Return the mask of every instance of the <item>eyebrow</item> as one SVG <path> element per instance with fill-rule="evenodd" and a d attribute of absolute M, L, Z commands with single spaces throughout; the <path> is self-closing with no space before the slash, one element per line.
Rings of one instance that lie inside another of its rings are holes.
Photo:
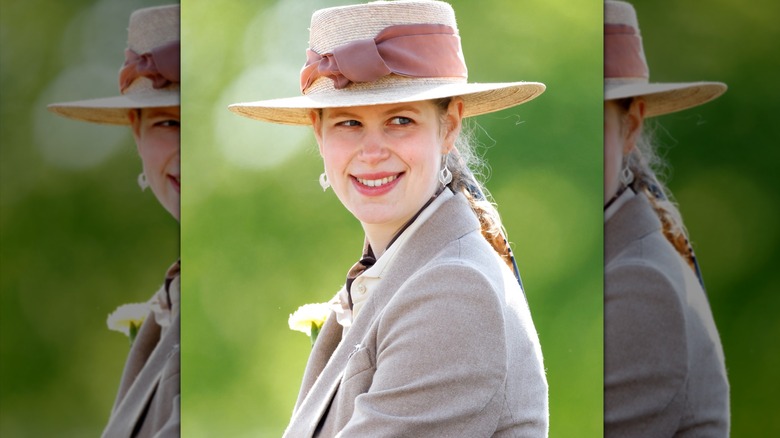
<path fill-rule="evenodd" d="M 351 107 L 344 107 L 342 108 L 331 108 L 331 114 L 329 114 L 329 117 L 334 118 L 361 118 L 357 113 L 351 111 Z M 412 105 L 399 104 L 398 106 L 394 106 L 379 114 L 382 116 L 388 116 L 392 114 L 406 111 L 414 113 L 419 115 L 420 111 Z"/>

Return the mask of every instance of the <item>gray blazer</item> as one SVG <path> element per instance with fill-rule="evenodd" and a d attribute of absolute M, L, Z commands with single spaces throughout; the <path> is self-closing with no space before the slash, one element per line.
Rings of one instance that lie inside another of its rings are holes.
<path fill-rule="evenodd" d="M 103 438 L 145 437 L 166 438 L 180 437 L 180 318 L 177 310 L 169 327 L 162 329 L 157 323 L 153 314 L 148 315 L 139 331 L 128 355 L 116 400 L 108 423 L 103 433 Z M 178 291 L 179 283 L 177 278 L 169 283 Z M 179 277 L 177 267 L 175 276 Z"/>
<path fill-rule="evenodd" d="M 729 433 L 729 389 L 721 344 L 706 296 L 692 270 L 662 234 L 660 222 L 645 195 L 638 194 L 619 209 L 605 224 L 605 307 L 604 420 L 606 437 L 726 437 Z"/>
<path fill-rule="evenodd" d="M 443 203 L 403 246 L 385 276 L 364 305 L 359 316 L 342 341 L 342 329 L 333 314 L 326 321 L 309 358 L 297 403 L 284 436 L 289 438 L 318 437 L 546 437 L 548 428 L 547 386 L 538 339 L 523 293 L 512 274 L 481 235 L 479 225 L 463 195 L 456 195 Z"/>

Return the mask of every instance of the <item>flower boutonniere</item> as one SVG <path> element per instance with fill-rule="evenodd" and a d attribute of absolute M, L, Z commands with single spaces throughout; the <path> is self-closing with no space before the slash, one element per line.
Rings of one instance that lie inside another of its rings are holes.
<path fill-rule="evenodd" d="M 107 321 L 108 328 L 112 330 L 121 332 L 128 336 L 131 346 L 134 341 L 140 327 L 151 310 L 148 303 L 133 303 L 120 306 L 108 316 Z"/>
<path fill-rule="evenodd" d="M 331 303 L 314 303 L 301 306 L 293 313 L 289 316 L 288 323 L 290 329 L 302 332 L 310 336 L 312 346 L 313 346 L 321 329 L 331 310 Z"/>

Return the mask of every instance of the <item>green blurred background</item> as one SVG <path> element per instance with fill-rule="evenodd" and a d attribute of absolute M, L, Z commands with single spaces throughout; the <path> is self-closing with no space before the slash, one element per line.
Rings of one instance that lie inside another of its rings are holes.
<path fill-rule="evenodd" d="M 667 173 L 670 187 L 677 199 L 703 272 L 709 298 L 724 347 L 731 389 L 732 437 L 780 436 L 780 424 L 776 397 L 780 390 L 780 349 L 777 344 L 780 337 L 780 271 L 776 268 L 780 257 L 780 184 L 777 167 L 780 162 L 780 132 L 777 118 L 780 113 L 780 88 L 777 83 L 780 60 L 778 45 L 780 38 L 780 4 L 773 0 L 700 2 L 691 0 L 636 0 L 635 4 L 649 64 L 651 81 L 672 82 L 713 80 L 726 82 L 730 89 L 721 97 L 703 106 L 658 118 L 653 124 L 664 155 L 671 166 Z"/>
<path fill-rule="evenodd" d="M 46 110 L 47 103 L 117 95 L 118 89 L 117 73 L 124 59 L 129 15 L 133 9 L 156 4 L 160 1 L 28 1 L 0 0 L 0 182 L 0 391 L 0 437 L 98 437 L 109 416 L 129 346 L 125 335 L 107 330 L 106 316 L 122 303 L 147 301 L 162 283 L 166 269 L 178 257 L 178 223 L 158 204 L 151 191 L 141 192 L 135 180 L 142 167 L 129 128 L 97 125 L 64 119 Z"/>
<path fill-rule="evenodd" d="M 287 329 L 287 316 L 302 304 L 329 300 L 343 283 L 346 272 L 361 254 L 363 234 L 358 222 L 344 209 L 331 191 L 323 193 L 316 180 L 323 169 L 310 128 L 276 126 L 238 117 L 225 109 L 229 103 L 298 95 L 299 70 L 305 61 L 310 15 L 316 9 L 353 1 L 249 1 L 184 2 L 183 11 L 183 150 L 182 247 L 183 263 L 183 436 L 280 436 L 290 417 L 311 345 L 305 335 Z M 496 200 L 518 260 L 535 324 L 540 336 L 550 387 L 551 436 L 600 436 L 602 427 L 602 1 L 547 1 L 485 0 L 452 2 L 457 15 L 471 82 L 530 80 L 544 82 L 549 88 L 540 98 L 516 108 L 477 118 L 475 127 L 491 169 L 487 185 Z"/>
<path fill-rule="evenodd" d="M 134 181 L 141 168 L 129 130 L 64 120 L 44 110 L 47 102 L 114 95 L 130 11 L 160 2 L 0 0 L 0 317 L 0 436 L 97 436 L 107 419 L 128 347 L 123 335 L 107 330 L 104 318 L 120 304 L 147 300 L 178 253 L 177 223 Z M 343 209 L 331 191 L 323 194 L 316 181 L 322 167 L 309 129 L 269 126 L 232 115 L 224 108 L 232 102 L 295 95 L 312 10 L 345 2 L 327 1 L 185 1 L 183 9 L 183 219 L 184 295 L 183 436 L 279 436 L 288 421 L 310 346 L 305 336 L 287 329 L 287 316 L 301 304 L 330 299 L 359 253 L 363 236 L 358 223 Z M 513 243 L 544 352 L 550 386 L 551 436 L 600 436 L 601 426 L 601 223 L 601 2 L 492 0 L 476 2 L 454 1 L 472 81 L 536 80 L 548 84 L 548 92 L 524 106 L 477 118 L 478 134 L 491 169 L 489 183 Z M 723 97 L 702 107 L 659 118 L 657 134 L 672 168 L 669 175 L 703 269 L 712 306 L 724 345 L 732 386 L 732 436 L 765 436 L 780 433 L 776 409 L 780 296 L 779 251 L 780 186 L 774 166 L 780 162 L 778 124 L 778 5 L 771 0 L 709 2 L 636 0 L 654 81 L 722 80 L 731 87 Z"/>

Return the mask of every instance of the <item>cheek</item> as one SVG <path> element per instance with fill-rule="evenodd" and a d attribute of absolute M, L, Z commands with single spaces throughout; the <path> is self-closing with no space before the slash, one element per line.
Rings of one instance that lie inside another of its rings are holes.
<path fill-rule="evenodd" d="M 345 157 L 344 149 L 335 142 L 324 141 L 320 152 L 325 168 L 329 174 L 333 174 L 340 173 L 344 166 Z"/>
<path fill-rule="evenodd" d="M 163 173 L 167 166 L 178 157 L 179 147 L 179 135 L 168 134 L 167 135 L 149 136 L 144 137 L 138 144 L 139 153 L 143 163 L 144 169 L 153 173 Z"/>

